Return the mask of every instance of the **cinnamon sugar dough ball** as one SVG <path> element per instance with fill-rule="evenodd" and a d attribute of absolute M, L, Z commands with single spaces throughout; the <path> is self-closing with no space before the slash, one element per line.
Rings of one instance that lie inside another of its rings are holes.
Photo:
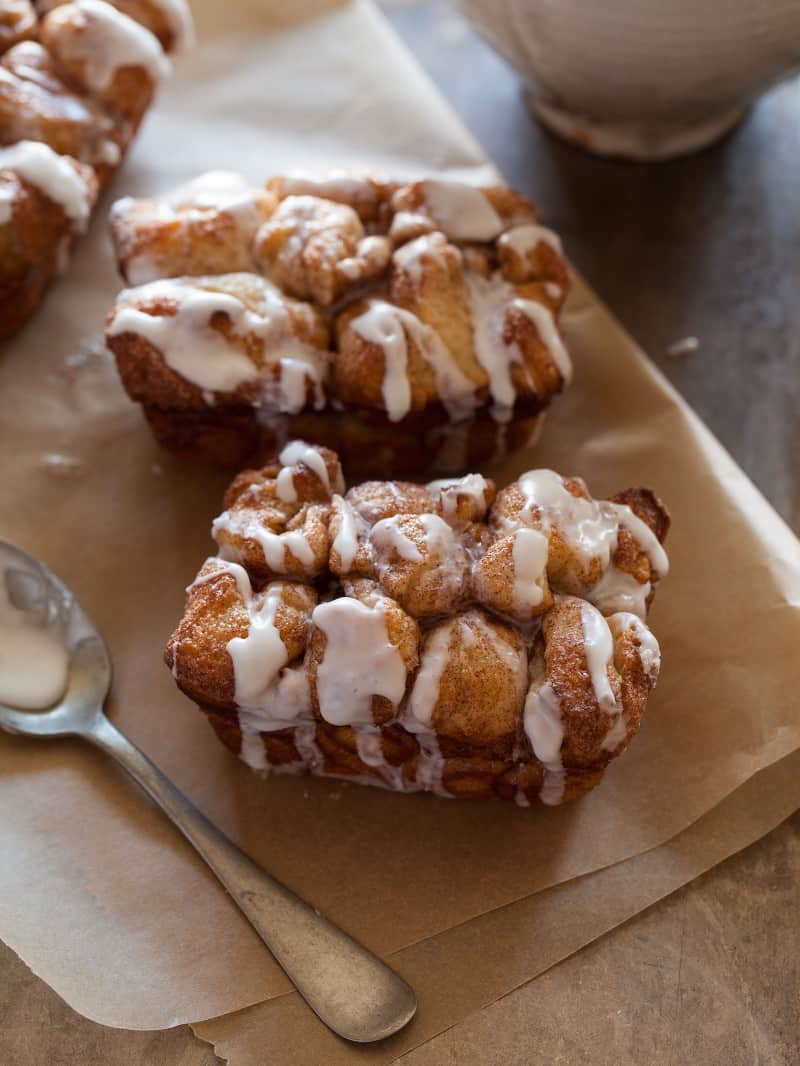
<path fill-rule="evenodd" d="M 286 649 L 287 663 L 302 656 L 305 650 L 312 611 L 318 600 L 314 589 L 307 585 L 293 582 L 273 582 L 257 592 L 242 586 L 241 576 L 213 557 L 206 562 L 188 592 L 184 616 L 167 644 L 164 658 L 182 690 L 191 698 L 216 707 L 233 709 L 236 705 L 236 681 L 233 661 L 227 647 L 231 639 L 248 637 L 252 616 L 260 611 L 267 595 L 280 598 L 272 620 Z"/>
<path fill-rule="evenodd" d="M 318 605 L 313 616 L 313 625 L 305 660 L 310 686 L 312 704 L 315 715 L 336 726 L 366 723 L 383 724 L 396 716 L 419 660 L 419 630 L 416 622 L 393 600 L 384 594 L 375 583 L 367 580 L 355 580 L 347 586 L 348 595 Z"/>
<path fill-rule="evenodd" d="M 518 733 L 528 677 L 526 647 L 518 630 L 494 618 L 477 606 L 438 623 L 425 636 L 419 670 L 408 703 L 407 714 L 412 725 L 433 730 L 440 738 L 482 748 L 485 754 L 511 754 Z"/>

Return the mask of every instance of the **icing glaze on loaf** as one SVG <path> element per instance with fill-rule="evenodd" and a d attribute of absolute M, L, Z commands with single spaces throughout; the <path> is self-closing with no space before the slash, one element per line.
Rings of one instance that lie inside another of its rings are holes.
<path fill-rule="evenodd" d="M 547 471 L 530 471 L 495 497 L 495 485 L 478 475 L 421 485 L 405 482 L 369 482 L 345 492 L 334 454 L 294 440 L 267 468 L 240 474 L 227 494 L 227 509 L 212 525 L 221 557 L 208 561 L 188 596 L 186 616 L 168 645 L 167 660 L 182 689 L 213 709 L 212 722 L 233 746 L 226 722 L 238 726 L 238 751 L 251 766 L 343 776 L 406 791 L 424 789 L 446 796 L 498 794 L 524 805 L 536 799 L 554 805 L 596 785 L 609 760 L 622 753 L 634 735 L 660 666 L 659 646 L 643 619 L 629 612 L 605 613 L 591 602 L 598 558 L 606 569 L 632 567 L 641 582 L 654 587 L 667 564 L 655 529 L 663 536 L 669 521 L 662 507 L 646 489 L 619 494 L 639 506 L 646 522 L 625 503 L 592 500 L 582 483 Z M 576 574 L 585 581 L 576 595 Z"/>
<path fill-rule="evenodd" d="M 13 145 L 0 148 L 0 170 L 9 170 L 36 187 L 49 199 L 58 204 L 78 229 L 84 229 L 87 223 L 91 206 L 91 191 L 86 181 L 69 157 L 57 154 L 46 144 L 33 141 L 21 141 Z M 12 197 L 8 195 L 0 198 L 0 224 L 10 220 Z"/>
<path fill-rule="evenodd" d="M 83 18 L 79 24 L 80 32 L 71 37 L 65 47 L 68 51 L 69 59 L 84 62 L 84 79 L 88 87 L 97 92 L 107 89 L 120 69 L 135 66 L 143 68 L 154 83 L 158 83 L 170 72 L 170 65 L 157 38 L 146 28 L 102 0 L 73 0 L 71 5 Z"/>

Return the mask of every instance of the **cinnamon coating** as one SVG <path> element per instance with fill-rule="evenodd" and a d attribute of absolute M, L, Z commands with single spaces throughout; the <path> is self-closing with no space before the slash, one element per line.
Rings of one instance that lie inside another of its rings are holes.
<path fill-rule="evenodd" d="M 269 466 L 237 476 L 225 497 L 226 510 L 213 524 L 221 556 L 207 562 L 188 594 L 186 613 L 167 647 L 166 658 L 179 686 L 205 710 L 222 740 L 255 768 L 292 769 L 369 781 L 397 790 L 556 803 L 582 795 L 598 783 L 608 763 L 626 749 L 636 732 L 660 667 L 660 651 L 644 617 L 655 588 L 668 569 L 661 543 L 670 518 L 650 489 L 629 489 L 608 501 L 593 500 L 582 481 L 533 470 L 496 495 L 494 485 L 478 475 L 426 485 L 370 482 L 345 491 L 336 457 L 328 450 L 293 441 Z M 638 613 L 603 603 L 616 581 Z M 639 576 L 646 576 L 647 592 L 631 595 Z M 589 583 L 574 593 L 576 574 Z M 635 557 L 637 573 L 625 569 Z"/>
<path fill-rule="evenodd" d="M 89 219 L 69 213 L 75 198 L 69 171 L 74 165 L 92 168 L 82 173 L 90 208 L 119 165 L 169 64 L 164 53 L 191 37 L 191 21 L 183 0 L 119 0 L 74 0 L 39 4 L 39 17 L 30 3 L 8 0 L 0 15 L 0 146 L 17 151 L 0 154 L 0 181 L 20 180 L 36 186 L 39 196 L 23 209 L 16 202 L 13 210 L 0 209 L 0 248 L 12 247 L 26 252 L 4 260 L 4 284 L 0 314 L 0 337 L 10 335 L 31 316 L 53 277 L 64 267 L 70 247 Z M 67 234 L 53 224 L 53 207 L 64 208 L 72 226 Z M 44 145 L 59 158 L 46 160 L 28 145 Z"/>
<path fill-rule="evenodd" d="M 454 472 L 485 456 L 498 458 L 523 435 L 516 428 L 530 424 L 568 384 L 572 368 L 556 321 L 570 284 L 557 236 L 538 224 L 532 204 L 505 187 L 481 188 L 435 179 L 401 185 L 376 176 L 335 172 L 326 175 L 290 174 L 269 178 L 265 190 L 251 189 L 243 179 L 228 174 L 229 189 L 217 196 L 202 193 L 221 177 L 212 173 L 165 197 L 139 201 L 126 198 L 111 209 L 112 237 L 121 274 L 139 287 L 124 291 L 118 302 L 135 307 L 149 299 L 160 280 L 164 290 L 227 285 L 226 277 L 242 270 L 265 279 L 287 300 L 300 301 L 323 317 L 329 332 L 330 354 L 321 385 L 325 400 L 307 397 L 305 436 L 329 444 L 329 411 L 347 421 L 348 433 L 381 440 L 368 458 L 379 472 Z M 156 374 L 148 374 L 144 391 L 134 367 L 136 360 L 160 358 L 169 366 L 179 361 L 166 341 L 143 354 L 134 330 L 108 336 L 129 392 L 162 427 L 159 438 L 170 442 L 169 422 L 185 442 L 188 430 L 187 410 L 205 411 L 197 423 L 198 455 L 231 409 L 242 409 L 242 396 L 218 388 L 200 360 L 183 359 L 182 375 L 194 389 L 162 389 Z M 236 451 L 264 438 L 263 425 L 290 439 L 290 418 L 302 409 L 288 404 L 283 387 L 262 395 L 243 424 Z M 474 439 L 475 449 L 458 456 L 455 427 Z M 510 432 L 494 429 L 492 444 L 483 426 L 470 432 L 487 414 Z M 424 448 L 413 447 L 421 432 L 429 435 Z M 231 449 L 211 456 L 224 466 Z M 198 336 L 204 325 L 200 320 L 191 328 Z"/>

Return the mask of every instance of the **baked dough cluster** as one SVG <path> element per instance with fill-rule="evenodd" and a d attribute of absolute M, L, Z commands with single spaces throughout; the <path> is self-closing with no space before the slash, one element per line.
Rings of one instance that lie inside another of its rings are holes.
<path fill-rule="evenodd" d="M 106 337 L 130 397 L 141 404 L 160 443 L 191 458 L 232 467 L 263 460 L 296 436 L 336 449 L 346 469 L 357 477 L 464 471 L 530 442 L 549 403 L 568 383 L 572 367 L 556 323 L 570 282 L 558 237 L 539 223 L 533 204 L 506 186 L 481 188 L 434 178 L 402 184 L 368 173 L 336 171 L 319 175 L 297 173 L 274 177 L 259 187 L 230 172 L 210 172 L 161 199 L 120 199 L 111 210 L 111 232 L 121 274 L 131 287 L 121 293 L 108 318 Z"/>
<path fill-rule="evenodd" d="M 662 544 L 670 522 L 665 508 L 649 489 L 629 489 L 607 500 L 594 500 L 580 479 L 532 469 L 501 491 L 479 474 L 430 482 L 368 481 L 346 491 L 338 458 L 331 450 L 297 441 L 286 444 L 277 461 L 235 477 L 212 529 L 220 554 L 207 560 L 187 592 L 186 612 L 166 648 L 165 659 L 180 689 L 204 711 L 221 740 L 254 769 L 339 777 L 403 791 L 427 790 L 443 796 L 500 798 L 554 804 L 583 795 L 601 780 L 607 764 L 629 746 L 660 670 L 659 646 L 644 620 L 656 586 L 669 568 Z"/>
<path fill-rule="evenodd" d="M 62 268 L 77 237 L 86 228 L 97 197 L 117 169 L 169 65 L 165 53 L 186 44 L 193 30 L 185 0 L 40 0 L 2 0 L 0 14 L 0 337 L 8 336 L 22 326 L 38 307 L 51 280 Z"/>

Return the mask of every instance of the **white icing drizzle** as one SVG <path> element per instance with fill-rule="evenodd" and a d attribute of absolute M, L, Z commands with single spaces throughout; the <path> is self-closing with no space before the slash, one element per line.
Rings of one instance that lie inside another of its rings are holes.
<path fill-rule="evenodd" d="M 233 637 L 226 646 L 234 666 L 235 688 L 235 701 L 240 708 L 251 708 L 260 706 L 279 671 L 288 662 L 288 653 L 275 623 L 276 611 L 282 603 L 281 589 L 269 587 L 262 595 L 253 597 L 246 602 L 249 618 L 249 627 L 246 637 Z"/>
<path fill-rule="evenodd" d="M 519 478 L 519 486 L 527 502 L 519 518 L 524 524 L 532 520 L 531 509 L 536 508 L 540 513 L 540 523 L 547 532 L 555 523 L 565 541 L 576 554 L 584 558 L 599 557 L 604 571 L 608 568 L 611 556 L 616 548 L 620 526 L 628 530 L 642 551 L 648 555 L 654 576 L 663 577 L 668 573 L 668 560 L 664 550 L 654 533 L 627 505 L 573 496 L 567 489 L 560 475 L 550 470 L 538 470 L 525 473 Z M 609 578 L 601 593 L 605 593 L 613 579 Z"/>
<path fill-rule="evenodd" d="M 527 614 L 542 603 L 544 596 L 543 583 L 545 579 L 548 555 L 548 541 L 546 536 L 536 530 L 521 528 L 514 533 L 512 552 L 514 571 L 513 606 L 516 612 Z"/>
<path fill-rule="evenodd" d="M 542 242 L 550 246 L 559 256 L 563 255 L 561 240 L 555 232 L 543 226 L 531 222 L 511 228 L 501 235 L 498 242 L 498 247 L 508 247 L 523 259 L 527 257 Z"/>
<path fill-rule="evenodd" d="M 403 723 L 407 731 L 417 733 L 431 729 L 434 711 L 439 697 L 440 681 L 448 660 L 451 637 L 453 631 L 452 623 L 444 623 L 429 633 L 425 641 L 420 664 L 407 705 Z"/>
<path fill-rule="evenodd" d="M 555 363 L 565 383 L 569 384 L 572 378 L 572 363 L 559 333 L 552 310 L 538 301 L 516 297 L 512 302 L 512 306 L 523 312 L 535 324 L 541 340 Z"/>
<path fill-rule="evenodd" d="M 216 540 L 218 533 L 222 530 L 245 539 L 254 540 L 261 548 L 268 566 L 274 573 L 285 573 L 287 565 L 287 552 L 291 554 L 303 568 L 309 571 L 313 568 L 315 560 L 314 552 L 303 530 L 293 530 L 276 533 L 264 527 L 254 513 L 243 510 L 237 511 L 229 510 L 216 517 L 212 524 L 212 535 Z M 234 545 L 226 544 L 220 549 L 220 557 L 227 560 L 237 561 L 239 554 Z"/>
<path fill-rule="evenodd" d="M 504 421 L 508 419 L 516 397 L 516 393 L 511 374 L 511 364 L 522 362 L 517 346 L 508 346 L 503 339 L 504 324 L 506 308 L 515 295 L 512 287 L 505 282 L 498 273 L 488 278 L 472 272 L 464 272 L 465 289 L 472 313 L 473 337 L 476 358 L 488 375 L 490 392 L 493 400 L 495 417 Z"/>
<path fill-rule="evenodd" d="M 370 533 L 370 540 L 380 551 L 387 553 L 392 550 L 403 560 L 407 562 L 419 562 L 423 561 L 423 556 L 415 542 L 400 527 L 401 516 L 396 515 L 381 520 L 374 525 Z"/>
<path fill-rule="evenodd" d="M 157 38 L 146 28 L 102 0 L 73 0 L 73 6 L 86 17 L 78 33 L 68 38 L 68 58 L 84 63 L 84 76 L 88 87 L 100 93 L 109 87 L 119 69 L 126 67 L 142 67 L 156 84 L 169 73 L 170 65 Z"/>
<path fill-rule="evenodd" d="M 161 354 L 166 364 L 177 373 L 203 390 L 230 391 L 259 376 L 260 368 L 239 348 L 209 323 L 216 313 L 225 313 L 232 322 L 234 336 L 252 335 L 262 342 L 262 357 L 266 365 L 280 364 L 279 409 L 294 414 L 305 406 L 307 381 L 312 380 L 320 390 L 329 354 L 304 343 L 293 335 L 287 307 L 281 292 L 265 279 L 259 279 L 260 301 L 257 312 L 250 310 L 233 294 L 198 287 L 188 279 L 163 279 L 121 292 L 118 297 L 114 317 L 107 330 L 109 337 L 131 332 L 149 341 Z M 133 304 L 151 299 L 168 301 L 177 305 L 173 314 L 149 314 Z"/>
<path fill-rule="evenodd" d="M 342 573 L 348 573 L 352 566 L 358 547 L 358 539 L 355 513 L 348 501 L 339 495 L 333 495 L 333 502 L 340 517 L 340 525 L 337 533 L 332 543 L 332 551 L 337 553 L 340 558 Z"/>
<path fill-rule="evenodd" d="M 560 771 L 563 767 L 560 752 L 564 737 L 564 731 L 559 700 L 549 682 L 535 687 L 532 685 L 526 697 L 524 712 L 524 728 L 535 755 L 544 766 L 554 771 Z"/>
<path fill-rule="evenodd" d="M 202 174 L 168 193 L 162 200 L 153 202 L 155 211 L 168 207 L 179 211 L 198 212 L 215 211 L 247 216 L 247 221 L 257 222 L 258 218 L 255 205 L 257 190 L 238 172 L 222 170 L 214 170 Z M 131 201 L 139 206 L 141 201 Z"/>
<path fill-rule="evenodd" d="M 367 310 L 351 321 L 351 329 L 366 341 L 380 346 L 384 351 L 385 367 L 382 388 L 383 399 L 390 421 L 398 421 L 410 412 L 412 395 L 408 372 L 408 336 L 434 373 L 437 393 L 452 420 L 457 421 L 467 417 L 476 404 L 474 386 L 459 368 L 452 355 L 436 332 L 412 313 L 381 300 L 372 300 Z"/>
<path fill-rule="evenodd" d="M 86 181 L 66 156 L 59 155 L 44 143 L 24 140 L 7 147 L 0 148 L 0 169 L 11 171 L 40 190 L 44 195 L 61 207 L 67 217 L 80 229 L 84 229 L 90 214 L 90 191 Z M 10 208 L 6 208 L 4 213 L 5 221 L 10 217 Z M 1 207 L 8 202 L 9 197 L 7 193 Z"/>
<path fill-rule="evenodd" d="M 324 757 L 316 742 L 316 723 L 299 724 L 293 732 L 292 741 L 305 766 L 313 773 L 317 773 L 322 769 L 324 762 Z"/>
<path fill-rule="evenodd" d="M 457 517 L 459 499 L 466 496 L 472 499 L 478 508 L 485 508 L 488 488 L 488 484 L 485 478 L 479 474 L 470 474 L 460 478 L 448 478 L 435 480 L 428 483 L 427 488 L 434 500 L 440 502 L 444 517 L 449 520 Z"/>
<path fill-rule="evenodd" d="M 635 541 L 648 556 L 653 572 L 660 578 L 667 576 L 669 569 L 669 564 L 667 554 L 655 534 L 647 524 L 635 514 L 628 505 L 608 502 L 603 504 L 615 515 L 620 526 L 626 528 Z"/>
<path fill-rule="evenodd" d="M 454 181 L 430 179 L 421 182 L 426 212 L 449 238 L 462 241 L 491 241 L 503 232 L 505 224 L 482 191 L 477 187 Z"/>
<path fill-rule="evenodd" d="M 581 601 L 581 615 L 584 638 L 584 649 L 593 689 L 600 709 L 608 713 L 617 714 L 621 711 L 608 678 L 608 668 L 613 659 L 614 645 L 612 634 L 606 619 L 593 605 Z"/>
<path fill-rule="evenodd" d="M 377 769 L 383 782 L 387 787 L 396 791 L 408 791 L 409 787 L 404 779 L 402 766 L 396 766 L 389 763 L 383 753 L 381 729 L 375 725 L 367 724 L 361 724 L 354 727 L 358 756 L 365 765 Z"/>
<path fill-rule="evenodd" d="M 585 595 L 605 616 L 620 611 L 632 612 L 642 618 L 646 618 L 647 608 L 647 599 L 653 585 L 649 582 L 639 583 L 633 575 L 619 569 L 611 564 L 599 580 Z"/>
<path fill-rule="evenodd" d="M 321 716 L 329 723 L 340 726 L 372 721 L 372 699 L 374 695 L 385 697 L 396 708 L 404 696 L 406 681 L 406 667 L 398 648 L 389 642 L 385 611 L 379 607 L 369 607 L 355 599 L 343 597 L 317 606 L 312 617 L 313 624 L 318 627 L 327 639 L 324 655 L 317 671 L 317 691 Z"/>
<path fill-rule="evenodd" d="M 186 379 L 202 388 L 217 391 L 229 391 L 258 376 L 258 368 L 249 357 L 209 324 L 216 313 L 224 313 L 231 319 L 236 335 L 258 331 L 264 324 L 234 296 L 216 291 L 210 291 L 171 280 L 160 280 L 120 294 L 115 315 L 107 331 L 111 337 L 130 332 L 142 337 L 158 349 L 169 367 Z M 175 314 L 154 315 L 124 302 L 134 298 L 143 300 L 149 297 L 177 302 Z"/>
<path fill-rule="evenodd" d="M 497 271 L 488 278 L 468 270 L 464 275 L 465 291 L 472 311 L 473 337 L 476 358 L 488 375 L 490 391 L 494 404 L 493 414 L 498 420 L 506 421 L 516 398 L 516 392 L 511 373 L 512 363 L 526 369 L 518 344 L 504 341 L 506 314 L 509 307 L 514 307 L 533 322 L 543 343 L 565 381 L 570 382 L 572 371 L 571 362 L 560 336 L 551 310 L 539 302 L 518 297 L 514 288 Z"/>
<path fill-rule="evenodd" d="M 443 255 L 441 243 L 443 239 L 441 234 L 434 233 L 423 235 L 403 245 L 395 251 L 392 257 L 394 263 L 402 270 L 408 274 L 416 286 L 420 285 L 424 273 L 422 259 L 435 260 L 443 270 L 447 271 L 447 265 Z"/>
<path fill-rule="evenodd" d="M 237 562 L 214 558 L 215 568 L 199 575 L 186 591 L 209 582 L 224 573 L 232 576 L 248 614 L 248 634 L 244 637 L 234 637 L 225 645 L 234 667 L 235 701 L 241 714 L 248 714 L 248 721 L 263 732 L 291 726 L 299 716 L 310 714 L 311 705 L 306 675 L 302 668 L 283 669 L 288 660 L 288 653 L 275 625 L 276 613 L 282 602 L 282 589 L 271 586 L 261 593 L 254 593 L 248 572 Z M 176 668 L 178 647 L 175 654 Z"/>
<path fill-rule="evenodd" d="M 261 725 L 255 716 L 244 710 L 239 710 L 238 715 L 238 722 L 241 734 L 241 742 L 239 756 L 251 769 L 258 771 L 266 771 L 269 766 L 263 739 L 260 735 Z"/>
<path fill-rule="evenodd" d="M 204 573 L 199 573 L 194 580 L 186 589 L 187 594 L 191 589 L 209 582 L 221 573 L 227 573 L 234 577 L 238 592 L 242 599 L 248 602 L 252 596 L 252 586 L 249 575 L 244 567 L 233 561 L 223 560 L 218 557 L 212 557 L 204 566 L 209 562 L 216 564 L 215 568 Z"/>
<path fill-rule="evenodd" d="M 615 639 L 619 639 L 625 631 L 632 631 L 638 643 L 638 653 L 644 672 L 651 684 L 655 684 L 659 674 L 661 658 L 659 644 L 653 633 L 636 614 L 625 612 L 618 612 L 608 617 L 608 625 Z"/>
<path fill-rule="evenodd" d="M 563 801 L 566 775 L 564 771 L 552 771 L 546 768 L 544 774 L 542 785 L 539 794 L 539 799 L 543 804 L 551 806 L 557 806 Z"/>
<path fill-rule="evenodd" d="M 308 467 L 317 477 L 327 492 L 331 490 L 330 478 L 325 460 L 319 450 L 303 441 L 296 440 L 288 443 L 279 454 L 279 460 L 283 467 L 278 476 L 276 489 L 278 497 L 286 502 L 296 502 L 297 494 L 294 484 L 294 468 L 301 463 Z M 343 489 L 343 483 L 340 475 L 337 484 L 337 488 Z"/>
<path fill-rule="evenodd" d="M 451 794 L 444 788 L 442 778 L 445 765 L 445 759 L 441 752 L 438 737 L 434 732 L 418 731 L 417 736 L 419 747 L 416 770 L 416 783 L 423 790 L 444 798 L 451 798 Z"/>

